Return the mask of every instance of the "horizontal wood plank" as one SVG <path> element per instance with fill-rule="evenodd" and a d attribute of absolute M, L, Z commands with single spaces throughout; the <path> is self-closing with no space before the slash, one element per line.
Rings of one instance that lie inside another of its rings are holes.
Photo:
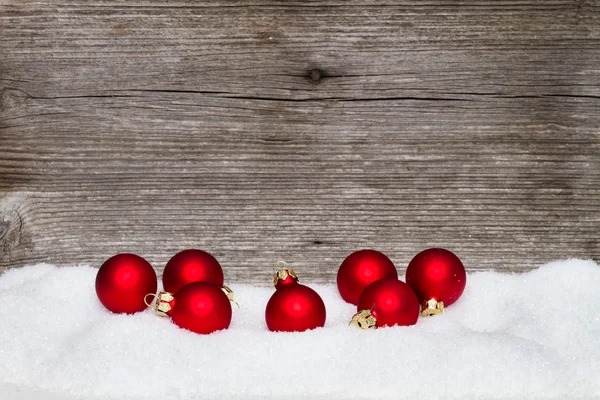
<path fill-rule="evenodd" d="M 209 250 L 224 264 L 227 280 L 268 283 L 271 263 L 285 258 L 307 281 L 333 281 L 339 263 L 353 250 L 368 247 L 385 251 L 402 271 L 416 251 L 437 245 L 456 251 L 470 270 L 491 269 L 520 272 L 556 258 L 578 257 L 600 259 L 600 7 L 598 1 L 380 2 L 363 0 L 346 2 L 145 2 L 5 1 L 0 1 L 0 179 L 0 270 L 36 262 L 100 265 L 110 255 L 124 251 L 143 254 L 159 271 L 174 252 L 191 246 Z"/>

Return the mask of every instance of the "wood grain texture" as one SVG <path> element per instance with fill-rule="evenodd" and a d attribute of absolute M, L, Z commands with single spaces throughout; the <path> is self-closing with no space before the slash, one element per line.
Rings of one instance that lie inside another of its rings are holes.
<path fill-rule="evenodd" d="M 401 272 L 414 254 L 425 247 L 442 246 L 457 252 L 469 269 L 527 270 L 551 259 L 573 257 L 600 259 L 600 3 L 596 1 L 296 1 L 292 2 L 266 1 L 0 1 L 0 270 L 36 262 L 97 265 L 116 252 L 134 252 L 147 257 L 159 271 L 174 252 L 192 246 L 210 251 L 224 264 L 227 280 L 269 284 L 271 263 L 285 258 L 307 282 L 333 281 L 339 263 L 353 250 L 368 247 L 387 252 Z"/>

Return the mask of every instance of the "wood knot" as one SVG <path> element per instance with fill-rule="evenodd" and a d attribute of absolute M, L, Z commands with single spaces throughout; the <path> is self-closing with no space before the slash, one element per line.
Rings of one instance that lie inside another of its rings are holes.
<path fill-rule="evenodd" d="M 309 71 L 309 78 L 314 82 L 319 82 L 323 76 L 323 71 L 319 69 L 315 68 Z"/>
<path fill-rule="evenodd" d="M 9 231 L 10 231 L 12 226 L 11 221 L 3 218 L 0 218 L 0 243 L 2 243 L 8 235 Z"/>
<path fill-rule="evenodd" d="M 23 196 L 15 195 L 10 195 L 0 200 L 0 260 L 6 256 L 10 252 L 21 245 L 25 245 L 28 240 L 25 230 L 24 223 L 26 208 L 25 200 Z"/>
<path fill-rule="evenodd" d="M 0 242 L 6 240 L 11 233 L 16 233 L 19 237 L 23 228 L 23 218 L 20 211 L 18 209 L 14 209 L 7 212 L 5 211 L 0 211 Z"/>

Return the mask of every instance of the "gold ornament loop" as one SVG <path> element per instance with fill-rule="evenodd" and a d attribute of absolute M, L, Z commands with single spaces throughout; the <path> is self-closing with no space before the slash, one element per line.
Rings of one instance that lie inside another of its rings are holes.
<path fill-rule="evenodd" d="M 147 299 L 148 296 L 154 296 L 152 297 L 157 298 L 157 295 L 153 293 L 149 293 L 144 296 L 144 304 L 145 302 L 146 306 L 151 307 L 152 303 L 152 301 L 148 302 Z"/>
<path fill-rule="evenodd" d="M 442 301 L 438 301 L 432 298 L 426 301 L 422 304 L 422 309 L 421 314 L 423 317 L 427 317 L 435 315 L 444 313 L 445 307 L 444 309 L 444 304 Z"/>
<path fill-rule="evenodd" d="M 284 270 L 287 269 L 289 269 L 289 266 L 286 261 L 280 260 L 273 264 L 273 269 L 276 273 L 278 271 L 277 267 L 281 264 L 283 264 Z"/>
<path fill-rule="evenodd" d="M 229 300 L 229 301 L 233 303 L 237 306 L 238 310 L 240 307 L 239 303 L 234 299 L 234 294 L 233 290 L 229 288 L 230 287 L 224 285 L 221 289 L 225 294 Z"/>
<path fill-rule="evenodd" d="M 353 325 L 359 328 L 364 330 L 369 329 L 376 329 L 377 320 L 372 314 L 371 310 L 362 310 L 354 315 L 348 325 Z"/>

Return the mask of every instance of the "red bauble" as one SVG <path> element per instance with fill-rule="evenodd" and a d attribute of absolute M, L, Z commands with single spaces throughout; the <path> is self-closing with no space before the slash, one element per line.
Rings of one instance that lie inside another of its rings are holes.
<path fill-rule="evenodd" d="M 337 283 L 338 289 L 342 297 L 345 301 L 356 305 L 363 290 L 372 283 L 381 279 L 388 278 L 399 278 L 395 267 L 391 260 L 383 253 L 373 250 L 366 249 L 357 251 L 349 255 L 342 263 L 338 271 L 337 278 Z"/>
<path fill-rule="evenodd" d="M 306 286 L 298 284 L 284 286 L 277 290 L 270 299 L 266 306 L 265 317 L 268 329 L 272 331 L 297 332 L 313 329 L 324 326 L 326 319 L 326 311 L 324 303 L 320 296 L 312 289 Z"/>
<path fill-rule="evenodd" d="M 454 303 L 463 293 L 466 283 L 466 271 L 460 259 L 453 252 L 440 248 L 432 248 L 423 251 L 416 255 L 410 262 L 406 271 L 406 283 L 413 288 L 424 308 L 423 315 L 429 315 L 442 312 L 444 308 Z"/>
<path fill-rule="evenodd" d="M 145 296 L 150 293 L 155 294 L 157 290 L 157 277 L 155 272 L 151 265 L 143 258 L 134 254 L 118 254 L 105 261 L 98 271 L 95 284 L 96 292 L 101 303 L 109 310 L 115 313 L 126 313 L 130 314 L 144 310 L 147 306 L 144 300 Z"/>
<path fill-rule="evenodd" d="M 194 282 L 207 282 L 222 288 L 224 281 L 224 277 L 222 268 L 218 261 L 210 254 L 202 250 L 192 249 L 188 249 L 178 253 L 171 258 L 166 265 L 162 276 L 164 290 L 171 293 L 177 293 L 179 289 L 188 284 Z"/>
<path fill-rule="evenodd" d="M 276 271 L 274 278 L 274 284 L 277 289 L 268 302 L 265 311 L 265 319 L 269 331 L 298 332 L 313 329 L 324 326 L 326 319 L 326 309 L 323 301 L 317 292 L 306 286 L 297 283 L 297 277 L 293 270 L 286 268 L 287 269 Z"/>
<path fill-rule="evenodd" d="M 400 325 L 406 326 L 415 324 L 418 319 L 420 308 L 418 299 L 413 290 L 406 283 L 394 278 L 386 278 L 373 283 L 366 288 L 361 295 L 357 307 L 358 313 L 354 316 L 352 322 L 362 328 L 378 327 Z"/>
<path fill-rule="evenodd" d="M 169 312 L 172 322 L 182 328 L 201 334 L 207 334 L 228 328 L 230 324 L 232 316 L 232 309 L 228 298 L 221 288 L 209 283 L 203 282 L 195 282 L 186 285 L 176 293 L 174 301 L 171 302 L 172 308 Z"/>

